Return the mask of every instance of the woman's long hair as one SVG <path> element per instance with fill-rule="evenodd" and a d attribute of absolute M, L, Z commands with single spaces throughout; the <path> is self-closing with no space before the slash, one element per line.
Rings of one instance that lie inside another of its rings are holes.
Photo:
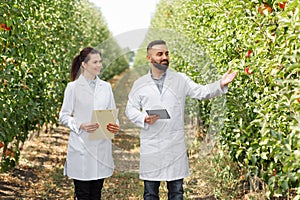
<path fill-rule="evenodd" d="M 85 48 L 81 50 L 79 54 L 75 56 L 72 62 L 70 73 L 70 75 L 71 81 L 72 81 L 76 80 L 79 76 L 80 74 L 80 70 L 82 63 L 83 62 L 87 63 L 88 62 L 90 58 L 90 54 L 99 54 L 101 56 L 101 52 L 91 47 L 85 47 Z"/>

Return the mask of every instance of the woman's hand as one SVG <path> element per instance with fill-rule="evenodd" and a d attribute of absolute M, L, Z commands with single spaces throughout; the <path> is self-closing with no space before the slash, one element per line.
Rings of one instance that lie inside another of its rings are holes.
<path fill-rule="evenodd" d="M 116 134 L 119 130 L 119 125 L 111 123 L 107 124 L 107 127 L 106 127 L 108 131 L 110 131 L 112 133 Z"/>
<path fill-rule="evenodd" d="M 97 123 L 84 123 L 86 124 L 81 124 L 80 127 L 80 129 L 85 131 L 88 132 L 92 132 L 96 131 L 97 128 L 99 128 L 99 124 Z"/>

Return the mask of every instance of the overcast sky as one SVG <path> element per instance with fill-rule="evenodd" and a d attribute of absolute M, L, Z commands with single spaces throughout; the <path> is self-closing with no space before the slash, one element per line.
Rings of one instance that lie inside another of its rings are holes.
<path fill-rule="evenodd" d="M 136 48 L 143 40 L 145 35 L 146 31 L 150 24 L 151 18 L 155 12 L 156 5 L 160 0 L 88 0 L 93 3 L 97 6 L 100 7 L 102 14 L 106 21 L 109 29 L 120 44 L 122 48 L 123 47 L 127 46 L 132 49 Z"/>

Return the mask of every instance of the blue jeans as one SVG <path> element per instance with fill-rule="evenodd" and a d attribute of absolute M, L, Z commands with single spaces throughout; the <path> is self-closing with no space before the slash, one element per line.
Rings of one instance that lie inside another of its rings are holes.
<path fill-rule="evenodd" d="M 180 180 L 168 181 L 167 182 L 168 196 L 168 200 L 183 200 L 183 179 L 178 179 Z M 159 191 L 160 181 L 150 181 L 144 180 L 144 200 L 159 200 Z"/>

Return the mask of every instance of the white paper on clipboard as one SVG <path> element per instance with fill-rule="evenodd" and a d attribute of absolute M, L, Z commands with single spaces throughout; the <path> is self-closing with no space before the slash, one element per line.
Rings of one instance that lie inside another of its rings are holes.
<path fill-rule="evenodd" d="M 95 131 L 90 133 L 89 134 L 88 138 L 91 140 L 106 139 L 112 139 L 114 138 L 114 134 L 108 131 L 106 127 L 108 123 L 116 123 L 118 115 L 118 109 L 111 109 L 107 110 L 93 110 L 92 113 L 92 117 L 91 122 L 93 123 L 97 123 L 99 124 L 99 128 Z"/>

